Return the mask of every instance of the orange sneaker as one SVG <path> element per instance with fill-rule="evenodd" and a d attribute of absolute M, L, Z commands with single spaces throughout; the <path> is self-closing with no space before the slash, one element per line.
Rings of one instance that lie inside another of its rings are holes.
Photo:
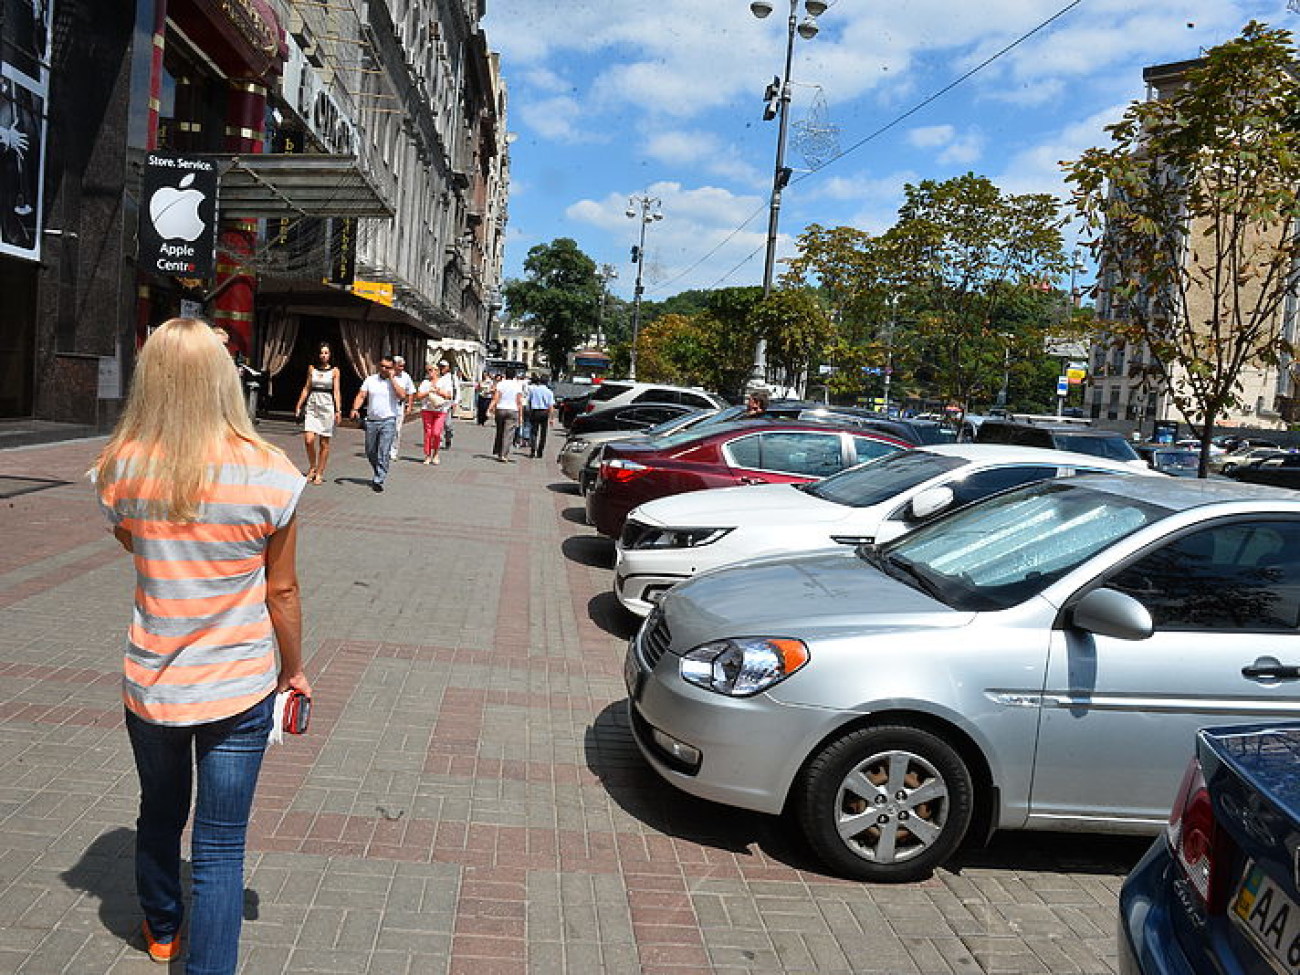
<path fill-rule="evenodd" d="M 174 936 L 166 942 L 161 942 L 155 939 L 146 920 L 141 926 L 147 952 L 153 961 L 165 964 L 170 962 L 179 956 L 180 940 L 179 936 Z"/>

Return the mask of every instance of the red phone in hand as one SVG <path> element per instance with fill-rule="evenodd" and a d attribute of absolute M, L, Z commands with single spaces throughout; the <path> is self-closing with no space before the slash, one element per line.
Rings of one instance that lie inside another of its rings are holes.
<path fill-rule="evenodd" d="M 303 692 L 291 689 L 285 703 L 285 709 L 283 717 L 283 729 L 288 733 L 298 735 L 304 734 L 307 730 L 309 725 L 311 706 L 311 698 Z"/>

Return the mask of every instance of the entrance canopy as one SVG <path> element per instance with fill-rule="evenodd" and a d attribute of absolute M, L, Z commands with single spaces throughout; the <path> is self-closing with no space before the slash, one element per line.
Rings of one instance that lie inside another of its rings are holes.
<path fill-rule="evenodd" d="M 392 218 L 395 210 L 372 175 L 362 169 L 357 158 L 351 155 L 273 154 L 236 155 L 219 154 L 210 156 L 217 161 L 220 175 L 219 205 L 222 218 L 239 219 L 270 219 L 302 217 Z"/>

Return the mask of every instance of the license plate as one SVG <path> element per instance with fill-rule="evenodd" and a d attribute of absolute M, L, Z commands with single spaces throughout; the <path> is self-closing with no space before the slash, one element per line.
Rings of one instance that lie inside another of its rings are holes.
<path fill-rule="evenodd" d="M 1257 866 L 1251 865 L 1244 875 L 1232 908 L 1233 917 L 1252 937 L 1279 971 L 1292 975 L 1300 975 L 1300 909 L 1285 891 L 1279 887 Z"/>
<path fill-rule="evenodd" d="M 638 698 L 641 687 L 642 675 L 634 651 L 630 645 L 624 663 L 624 679 L 630 699 L 635 702 Z"/>

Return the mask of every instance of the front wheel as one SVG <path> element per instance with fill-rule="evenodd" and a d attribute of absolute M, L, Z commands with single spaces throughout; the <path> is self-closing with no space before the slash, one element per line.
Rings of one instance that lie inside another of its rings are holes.
<path fill-rule="evenodd" d="M 975 792 L 968 768 L 958 752 L 931 732 L 904 725 L 884 725 L 860 729 L 832 742 L 812 760 L 803 774 L 794 805 L 798 821 L 813 850 L 834 870 L 855 879 L 880 882 L 910 882 L 927 876 L 956 850 L 970 825 Z"/>

